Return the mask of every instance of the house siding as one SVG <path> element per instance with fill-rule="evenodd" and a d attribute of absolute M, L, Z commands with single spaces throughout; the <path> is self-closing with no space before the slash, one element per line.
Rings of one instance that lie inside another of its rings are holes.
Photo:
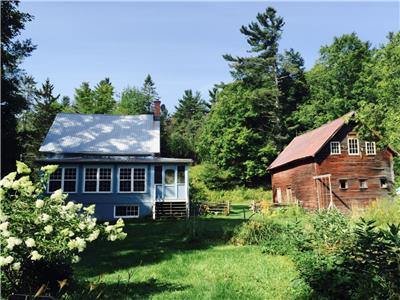
<path fill-rule="evenodd" d="M 93 204 L 96 204 L 95 215 L 99 220 L 110 220 L 114 219 L 114 206 L 119 205 L 138 205 L 139 209 L 139 217 L 145 217 L 152 214 L 152 208 L 155 197 L 154 178 L 154 164 L 108 163 L 98 163 L 100 164 L 90 163 L 68 164 L 64 163 L 59 165 L 59 167 L 76 167 L 78 171 L 77 178 L 77 193 L 69 193 L 67 200 L 81 203 L 86 206 Z M 92 167 L 112 167 L 112 192 L 84 192 L 84 168 L 89 168 Z M 145 192 L 118 192 L 119 184 L 119 180 L 118 171 L 120 167 L 126 168 L 139 167 L 144 167 L 146 170 L 146 188 Z M 188 201 L 188 193 L 182 192 L 182 187 L 178 186 L 177 188 L 178 192 L 177 196 L 172 199 L 176 199 Z M 188 176 L 186 175 L 183 190 L 188 190 Z M 176 169 L 177 165 L 169 164 L 163 164 L 164 168 L 168 166 Z M 186 174 L 189 166 L 185 165 Z"/>

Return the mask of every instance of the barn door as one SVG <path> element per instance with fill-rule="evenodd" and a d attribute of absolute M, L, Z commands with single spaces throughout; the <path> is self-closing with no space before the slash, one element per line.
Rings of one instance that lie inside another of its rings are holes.
<path fill-rule="evenodd" d="M 318 209 L 321 209 L 334 207 L 332 192 L 331 179 L 331 174 L 324 174 L 326 175 L 322 175 L 316 176 L 314 177 L 316 188 L 318 207 Z"/>

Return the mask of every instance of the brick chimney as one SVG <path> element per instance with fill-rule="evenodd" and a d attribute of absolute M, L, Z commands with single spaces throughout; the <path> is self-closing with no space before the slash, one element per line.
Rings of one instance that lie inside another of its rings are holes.
<path fill-rule="evenodd" d="M 155 121 L 159 121 L 160 120 L 161 110 L 161 101 L 159 100 L 155 100 L 153 104 L 153 113 L 154 119 Z"/>

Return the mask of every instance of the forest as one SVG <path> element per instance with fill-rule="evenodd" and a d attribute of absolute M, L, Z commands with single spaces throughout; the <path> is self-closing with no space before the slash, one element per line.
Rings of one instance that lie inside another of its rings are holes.
<path fill-rule="evenodd" d="M 388 32 L 386 43 L 381 45 L 373 45 L 368 41 L 362 41 L 355 32 L 334 37 L 330 45 L 321 45 L 318 58 L 310 70 L 305 69 L 303 56 L 294 49 L 281 49 L 279 42 L 284 33 L 285 21 L 274 8 L 268 7 L 265 11 L 258 13 L 253 21 L 239 29 L 243 37 L 243 43 L 247 43 L 248 56 L 237 56 L 228 49 L 223 57 L 232 78 L 230 82 L 216 83 L 206 96 L 193 89 L 185 90 L 174 108 L 162 106 L 161 129 L 162 156 L 171 157 L 192 158 L 196 164 L 203 164 L 209 182 L 218 188 L 229 188 L 234 186 L 257 187 L 268 185 L 267 167 L 295 136 L 317 127 L 350 111 L 356 111 L 360 133 L 378 141 L 379 147 L 389 146 L 400 150 L 400 131 L 398 127 L 400 120 L 400 32 Z M 25 70 L 21 69 L 21 61 L 35 54 L 36 43 L 29 39 L 22 40 L 18 37 L 34 16 L 19 10 L 18 1 L 1 2 L 2 32 L 1 56 L 2 86 L 1 98 L 2 138 L 2 176 L 13 170 L 16 159 L 32 163 L 38 155 L 38 149 L 55 117 L 59 112 L 93 114 L 140 114 L 151 113 L 154 99 L 163 100 L 158 94 L 156 84 L 149 73 L 142 83 L 134 83 L 121 91 L 116 91 L 110 78 L 106 78 L 95 84 L 85 81 L 75 88 L 73 99 L 54 93 L 55 88 L 50 78 L 40 84 Z M 396 161 L 396 174 L 400 164 Z"/>

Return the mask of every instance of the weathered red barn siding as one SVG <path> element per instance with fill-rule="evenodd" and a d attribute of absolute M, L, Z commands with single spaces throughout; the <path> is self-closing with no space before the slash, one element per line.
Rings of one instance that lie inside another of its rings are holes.
<path fill-rule="evenodd" d="M 292 198 L 296 199 L 302 207 L 314 209 L 318 208 L 317 188 L 315 183 L 314 176 L 321 175 L 330 174 L 333 199 L 335 206 L 342 209 L 351 209 L 354 207 L 363 207 L 369 204 L 373 200 L 386 197 L 389 193 L 394 180 L 393 175 L 393 152 L 388 150 L 377 150 L 375 155 L 367 155 L 365 149 L 365 141 L 359 139 L 360 155 L 348 155 L 348 137 L 357 135 L 354 131 L 354 124 L 346 124 L 332 137 L 318 153 L 316 157 L 304 159 L 296 162 L 292 162 L 280 167 L 271 170 L 272 179 L 273 197 L 275 203 L 277 203 L 277 188 L 281 188 L 282 198 L 282 203 L 288 203 L 286 191 L 287 187 L 290 187 L 292 191 Z M 330 141 L 339 141 L 341 144 L 341 154 L 337 155 L 330 154 Z M 348 184 L 348 189 L 340 189 L 339 179 L 347 180 Z M 364 189 L 360 189 L 360 179 L 367 180 L 368 188 Z M 380 178 L 386 178 L 388 186 L 387 188 L 381 188 Z"/>
<path fill-rule="evenodd" d="M 293 165 L 277 171 L 276 173 L 272 173 L 272 186 L 274 203 L 277 203 L 277 187 L 281 188 L 282 196 L 282 204 L 290 204 L 290 202 L 287 198 L 287 188 L 290 187 L 292 191 L 292 196 L 293 202 L 298 201 L 299 205 L 308 208 L 316 208 L 316 194 L 315 185 L 313 177 L 315 176 L 315 168 L 314 163 L 310 163 Z"/>
<path fill-rule="evenodd" d="M 392 162 L 393 156 L 391 152 L 387 150 L 377 150 L 376 155 L 367 155 L 365 149 L 365 141 L 359 139 L 360 155 L 349 155 L 347 141 L 349 134 L 353 136 L 352 126 L 346 125 L 333 137 L 319 153 L 316 158 L 317 164 L 317 175 L 327 174 L 331 174 L 331 180 L 334 204 L 338 207 L 343 208 L 352 208 L 353 206 L 362 207 L 367 205 L 373 200 L 386 197 L 389 194 L 390 184 L 393 179 L 392 168 Z M 340 141 L 341 145 L 341 155 L 330 155 L 330 141 Z M 340 179 L 345 179 L 348 183 L 348 189 L 340 189 L 339 182 Z M 360 189 L 360 179 L 367 179 L 368 189 Z M 388 183 L 388 188 L 381 188 L 380 181 L 381 178 L 386 178 Z"/>

